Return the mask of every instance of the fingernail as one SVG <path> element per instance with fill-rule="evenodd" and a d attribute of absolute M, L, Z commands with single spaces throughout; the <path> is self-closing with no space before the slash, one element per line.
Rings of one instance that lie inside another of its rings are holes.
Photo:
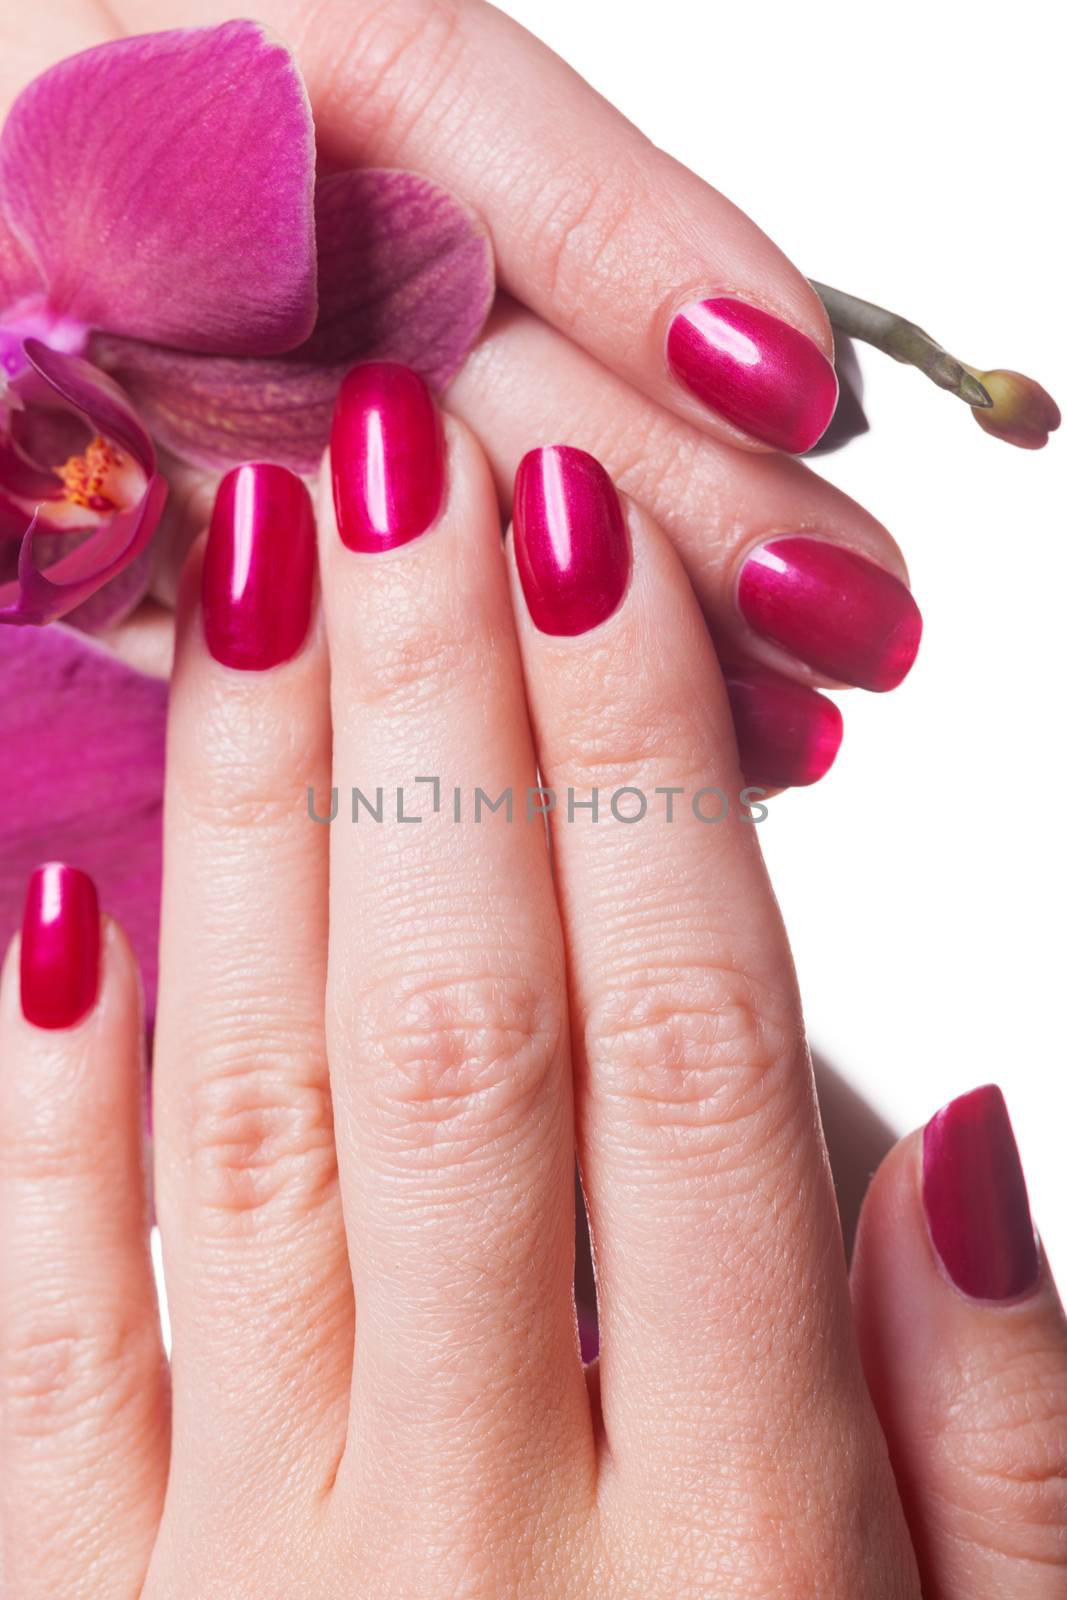
<path fill-rule="evenodd" d="M 425 383 L 416 372 L 398 363 L 372 362 L 355 367 L 344 380 L 336 403 L 331 436 L 331 457 L 334 501 L 340 538 L 347 547 L 358 552 L 381 552 L 401 546 L 426 531 L 440 514 L 444 488 L 444 442 L 439 413 Z"/>
<path fill-rule="evenodd" d="M 264 670 L 292 658 L 303 644 L 310 620 L 315 561 L 315 534 L 311 501 L 304 483 L 284 466 L 253 462 L 230 471 L 219 485 L 203 564 L 202 601 L 205 635 L 211 655 L 226 666 L 246 670 Z"/>
<path fill-rule="evenodd" d="M 20 961 L 21 1006 L 26 1020 L 38 1027 L 52 1030 L 71 1027 L 93 1007 L 98 991 L 100 941 L 99 910 L 95 886 L 86 872 L 54 861 L 36 868 L 27 885 L 22 931 Z"/>
<path fill-rule="evenodd" d="M 625 591 L 630 571 L 630 546 L 619 496 L 608 474 L 595 458 L 576 447 L 552 446 L 532 450 L 521 460 L 516 477 L 514 500 L 515 554 L 522 587 L 533 622 L 543 632 L 556 636 L 582 634 L 607 619 L 617 607 Z"/>
<path fill-rule="evenodd" d="M 745 560 L 738 586 L 738 606 L 749 626 L 828 678 L 875 691 L 891 690 L 904 679 L 916 658 L 922 631 L 922 617 L 907 587 L 875 562 L 831 542 L 800 536 L 786 536 L 760 546 Z"/>
<path fill-rule="evenodd" d="M 1013 1300 L 1035 1286 L 1039 1273 L 1039 1261 L 1022 1167 L 1004 1099 L 999 1087 L 987 1085 L 950 1102 L 929 1121 L 923 1136 L 923 1204 L 933 1245 L 949 1277 L 966 1296 L 987 1300 Z"/>
<path fill-rule="evenodd" d="M 837 705 L 812 689 L 770 675 L 728 673 L 725 680 L 738 744 L 741 769 L 748 782 L 774 789 L 811 785 L 826 774 L 835 760 L 842 738 L 843 720 Z"/>
<path fill-rule="evenodd" d="M 798 454 L 812 448 L 829 424 L 837 402 L 838 387 L 834 367 L 810 338 L 769 312 L 728 296 L 689 303 L 673 317 L 668 333 L 667 356 L 670 372 L 701 401 L 744 432 L 778 450 Z"/>

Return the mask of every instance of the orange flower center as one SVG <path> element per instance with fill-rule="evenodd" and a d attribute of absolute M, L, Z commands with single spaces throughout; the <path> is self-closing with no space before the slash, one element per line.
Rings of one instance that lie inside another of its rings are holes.
<path fill-rule="evenodd" d="M 99 513 L 108 514 L 129 504 L 130 472 L 137 470 L 125 455 L 98 434 L 90 442 L 82 455 L 72 456 L 61 466 L 54 469 L 63 486 L 63 496 L 70 504 Z"/>

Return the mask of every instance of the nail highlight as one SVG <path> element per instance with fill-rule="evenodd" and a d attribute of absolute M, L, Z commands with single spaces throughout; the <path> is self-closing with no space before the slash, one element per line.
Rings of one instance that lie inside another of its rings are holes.
<path fill-rule="evenodd" d="M 428 530 L 440 512 L 444 491 L 444 439 L 440 418 L 429 390 L 419 374 L 399 363 L 371 362 L 356 367 L 346 376 L 337 399 L 331 434 L 331 458 L 334 501 L 340 538 L 347 547 L 358 552 L 381 552 L 403 545 Z"/>
<path fill-rule="evenodd" d="M 674 316 L 667 337 L 667 360 L 672 375 L 705 404 L 752 437 L 783 452 L 798 454 L 812 448 L 829 424 L 837 404 L 838 388 L 834 367 L 810 338 L 771 313 L 731 297 L 716 297 L 690 303 Z"/>
<path fill-rule="evenodd" d="M 91 877 L 78 869 L 55 861 L 36 868 L 27 886 L 22 929 L 20 959 L 21 1007 L 26 1020 L 38 1027 L 53 1030 L 73 1026 L 93 1007 L 99 990 L 100 922 L 96 890 Z"/>
<path fill-rule="evenodd" d="M 213 657 L 227 666 L 244 670 L 265 670 L 292 658 L 303 644 L 310 621 L 315 563 L 315 528 L 310 498 L 304 483 L 285 466 L 253 462 L 230 471 L 219 485 L 203 564 L 202 604 L 206 642 Z"/>
<path fill-rule="evenodd" d="M 529 451 L 518 467 L 514 496 L 515 555 L 522 587 L 532 619 L 541 632 L 559 636 L 582 634 L 607 619 L 615 611 L 626 589 L 630 568 L 630 546 L 621 504 L 609 475 L 593 456 L 570 446 L 550 446 Z"/>
<path fill-rule="evenodd" d="M 811 689 L 768 674 L 726 672 L 725 681 L 736 734 L 742 772 L 749 783 L 775 789 L 811 785 L 827 774 L 837 755 L 844 730 L 840 709 L 830 700 Z"/>
<path fill-rule="evenodd" d="M 923 1136 L 923 1205 L 933 1245 L 952 1282 L 971 1298 L 997 1301 L 1018 1298 L 1036 1285 L 1040 1268 L 1022 1167 L 1003 1095 L 996 1085 L 987 1085 L 950 1102 L 931 1119 Z"/>
<path fill-rule="evenodd" d="M 757 548 L 744 563 L 738 585 L 738 606 L 746 622 L 758 633 L 777 644 L 826 677 L 878 692 L 893 689 L 904 679 L 915 660 L 922 632 L 922 616 L 908 589 L 890 573 L 864 557 L 831 542 L 797 535 L 777 538 Z"/>

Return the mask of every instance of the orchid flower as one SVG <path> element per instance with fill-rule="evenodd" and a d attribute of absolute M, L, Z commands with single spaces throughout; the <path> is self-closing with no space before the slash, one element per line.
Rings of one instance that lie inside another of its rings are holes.
<path fill-rule="evenodd" d="M 359 359 L 386 357 L 412 365 L 438 389 L 452 377 L 480 331 L 494 291 L 486 230 L 459 202 L 426 179 L 404 172 L 348 171 L 316 180 L 314 130 L 304 85 L 289 51 L 252 22 L 118 39 L 62 62 L 32 83 L 16 101 L 0 135 L 0 621 L 41 624 L 65 616 L 85 628 L 106 627 L 134 607 L 151 579 L 151 543 L 167 496 L 155 445 L 183 461 L 216 471 L 255 456 L 313 472 L 327 440 L 333 399 L 346 369 Z"/>
<path fill-rule="evenodd" d="M 138 949 L 151 1019 L 158 929 L 165 684 L 129 668 L 84 633 L 107 629 L 133 609 L 150 584 L 171 467 L 218 472 L 249 458 L 278 461 L 301 473 L 314 472 L 327 442 L 333 401 L 346 370 L 361 358 L 402 360 L 440 390 L 457 370 L 481 329 L 494 292 L 491 253 L 485 229 L 465 207 L 433 183 L 407 172 L 352 171 L 316 178 L 314 130 L 304 85 L 289 51 L 251 21 L 118 40 L 61 62 L 22 92 L 0 133 L 0 621 L 54 625 L 0 630 L 0 732 L 9 778 L 0 807 L 0 936 L 15 931 L 26 875 L 40 859 L 63 857 L 89 868 Z"/>

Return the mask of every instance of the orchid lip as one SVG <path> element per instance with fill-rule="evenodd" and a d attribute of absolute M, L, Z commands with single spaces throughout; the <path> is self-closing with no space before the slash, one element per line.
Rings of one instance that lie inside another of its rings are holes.
<path fill-rule="evenodd" d="M 143 589 L 150 572 L 143 557 L 162 513 L 167 486 L 157 472 L 154 446 L 122 389 L 90 363 L 28 338 L 25 345 L 27 359 L 40 381 L 51 389 L 51 410 L 72 414 L 83 426 L 90 440 L 52 466 L 51 474 L 60 490 L 58 498 L 46 497 L 37 503 L 20 543 L 16 577 L 0 584 L 0 621 L 41 624 L 72 612 L 91 600 L 112 579 L 134 568 Z M 56 537 L 68 532 L 80 535 L 70 546 L 57 552 L 52 539 L 42 568 L 35 557 L 36 535 L 51 532 Z M 136 586 L 123 599 L 133 604 L 137 597 Z"/>

